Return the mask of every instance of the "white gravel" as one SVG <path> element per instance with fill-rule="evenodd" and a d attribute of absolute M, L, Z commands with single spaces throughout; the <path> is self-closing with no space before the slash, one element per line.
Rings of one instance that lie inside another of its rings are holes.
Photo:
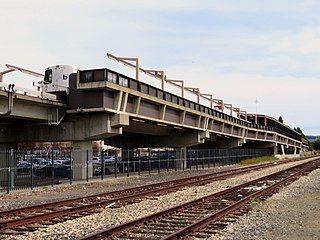
<path fill-rule="evenodd" d="M 284 165 L 277 166 L 258 172 L 254 172 L 244 176 L 239 176 L 234 178 L 216 182 L 203 186 L 187 188 L 183 190 L 162 196 L 155 197 L 151 197 L 140 202 L 117 208 L 108 208 L 99 213 L 85 217 L 53 225 L 47 228 L 40 229 L 34 232 L 21 236 L 2 238 L 5 239 L 63 239 L 76 239 L 82 236 L 101 230 L 106 227 L 115 225 L 165 209 L 212 193 L 220 191 L 230 186 L 232 186 L 266 175 L 273 173 L 271 172 L 279 171 L 290 166 L 296 165 L 298 163 L 292 163 Z M 236 225 L 236 223 L 229 226 L 225 233 L 225 238 L 218 238 L 221 239 L 261 239 L 262 233 L 258 230 L 253 232 L 252 234 L 248 231 L 242 231 L 243 238 L 234 238 L 238 235 Z M 255 229 L 256 224 L 255 221 L 248 220 L 245 224 L 248 228 Z M 43 190 L 37 192 L 48 197 L 52 195 Z M 151 178 L 162 177 L 167 174 L 152 175 Z M 81 188 L 89 187 L 91 185 L 78 185 L 81 193 Z M 144 177 L 140 178 L 134 177 L 129 181 L 146 178 L 148 177 Z M 264 214 L 264 210 L 258 210 L 257 213 Z M 269 224 L 269 229 L 275 229 L 277 228 Z M 314 184 L 306 180 L 305 185 Z M 291 197 L 300 193 L 292 193 Z M 262 222 L 264 217 L 269 215 L 261 216 Z M 71 188 L 77 188 L 74 184 Z M 191 172 L 185 172 L 191 175 Z M 318 183 L 319 181 L 319 172 L 318 174 Z M 114 181 L 123 181 L 118 179 Z M 108 189 L 103 188 L 105 192 Z M 174 172 L 173 175 L 178 176 Z M 277 208 L 273 211 L 277 212 Z M 292 219 L 296 219 L 294 215 Z M 279 224 L 283 223 L 279 220 Z M 277 196 L 282 200 L 282 197 Z M 320 185 L 318 184 L 318 190 Z M 253 238 L 247 238 L 246 236 Z M 272 238 L 264 238 L 268 239 Z"/>
<path fill-rule="evenodd" d="M 320 239 L 320 168 L 306 176 L 302 177 L 270 198 L 256 206 L 254 209 L 236 222 L 228 225 L 228 227 L 224 229 L 223 233 L 220 237 L 214 236 L 210 239 L 229 240 L 276 240 L 316 240 Z"/>

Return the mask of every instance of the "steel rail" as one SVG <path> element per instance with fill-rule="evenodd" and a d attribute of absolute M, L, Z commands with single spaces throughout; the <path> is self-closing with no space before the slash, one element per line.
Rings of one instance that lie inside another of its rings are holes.
<path fill-rule="evenodd" d="M 240 174 L 247 171 L 259 169 L 268 167 L 273 166 L 277 164 L 284 164 L 289 162 L 287 161 L 280 161 L 275 162 L 271 162 L 257 165 L 253 166 L 239 168 L 235 169 L 227 170 L 196 176 L 167 181 L 135 187 L 120 190 L 104 193 L 75 198 L 59 201 L 21 208 L 3 211 L 0 211 L 0 218 L 5 215 L 12 215 L 29 212 L 36 210 L 55 207 L 62 206 L 72 203 L 79 202 L 88 201 L 103 197 L 110 195 L 115 195 L 123 193 L 125 191 L 126 193 L 135 191 L 140 190 L 143 188 L 150 188 L 150 189 L 158 187 L 162 187 L 165 185 L 175 184 L 180 182 L 193 181 L 200 178 L 205 178 L 202 180 L 211 180 L 212 178 L 228 176 L 233 175 L 230 173 L 238 173 Z M 218 175 L 221 174 L 221 176 Z"/>
<path fill-rule="evenodd" d="M 150 221 L 156 222 L 156 220 L 176 212 L 180 212 L 184 209 L 191 208 L 189 207 L 200 205 L 200 204 L 217 198 L 231 193 L 248 186 L 253 185 L 259 182 L 267 180 L 281 174 L 288 173 L 289 175 L 293 173 L 290 171 L 304 167 L 304 169 L 298 171 L 300 175 L 304 171 L 309 169 L 315 166 L 316 162 L 318 168 L 320 158 L 315 159 L 315 160 L 292 167 L 257 179 L 244 183 L 228 189 L 224 190 L 220 192 L 209 195 L 196 200 L 191 201 L 153 214 L 134 220 L 115 226 L 111 227 L 99 232 L 81 238 L 81 240 L 102 239 L 113 239 L 117 234 L 121 232 L 129 229 L 133 227 L 138 227 L 143 224 Z M 296 177 L 296 175 L 291 175 L 290 178 Z M 242 202 L 249 201 L 249 198 L 245 200 Z M 252 194 L 250 200 L 255 196 Z M 202 226 L 203 222 L 198 225 Z M 230 205 L 230 212 L 232 208 Z M 171 239 L 177 239 L 176 237 Z M 182 233 L 179 232 L 178 235 Z M 191 229 L 187 229 L 188 231 Z"/>
<path fill-rule="evenodd" d="M 0 221 L 0 233 L 7 229 L 23 225 L 42 221 L 58 217 L 63 217 L 77 213 L 86 211 L 90 211 L 107 206 L 111 204 L 122 204 L 137 199 L 156 194 L 170 191 L 192 185 L 206 184 L 206 183 L 236 175 L 255 170 L 275 165 L 276 164 L 272 162 L 259 165 L 236 169 L 222 171 L 212 174 L 207 174 L 199 176 L 186 178 L 148 185 L 141 186 L 148 189 L 147 190 L 139 191 L 142 187 L 137 187 L 101 194 L 85 197 L 67 200 L 35 206 L 5 211 L 0 213 L 0 218 L 17 215 L 17 214 L 29 212 L 37 210 L 39 214 L 30 216 L 26 216 L 16 219 Z M 95 201 L 95 202 L 80 206 L 73 206 L 67 209 L 57 210 L 53 211 L 52 207 L 65 206 L 69 204 L 75 204 L 78 202 L 82 204 L 89 201 Z M 127 195 L 105 200 L 100 200 L 99 198 L 107 196 L 107 194 L 121 194 L 125 192 Z M 51 212 L 40 212 L 44 210 L 52 210 Z M 138 190 L 138 193 L 131 193 Z M 160 189 L 156 187 L 161 187 Z"/>
<path fill-rule="evenodd" d="M 19 226 L 24 224 L 37 222 L 46 220 L 57 217 L 61 217 L 69 215 L 83 211 L 90 210 L 103 207 L 112 204 L 118 204 L 123 203 L 137 199 L 143 197 L 149 196 L 157 193 L 166 192 L 172 190 L 178 189 L 186 186 L 200 184 L 205 182 L 212 181 L 242 173 L 248 171 L 252 171 L 252 167 L 248 169 L 240 169 L 244 171 L 238 172 L 239 171 L 224 174 L 216 176 L 202 180 L 198 180 L 191 183 L 184 183 L 168 187 L 168 186 L 161 189 L 155 189 L 138 193 L 135 194 L 108 200 L 102 201 L 96 203 L 92 203 L 83 206 L 73 207 L 70 209 L 66 209 L 38 214 L 35 216 L 29 216 L 17 219 L 14 219 L 0 222 L 0 232 L 5 229 Z M 50 204 L 45 204 L 43 205 L 51 207 L 61 205 L 60 202 L 53 203 L 53 206 Z M 24 212 L 22 208 L 19 210 L 12 210 L 15 212 Z M 73 203 L 72 200 L 61 201 L 67 203 Z M 33 206 L 32 209 L 36 210 L 37 206 Z M 262 167 L 256 165 L 254 169 Z M 78 198 L 77 200 L 82 200 L 85 198 Z M 119 189 L 117 193 L 121 192 Z M 25 209 L 30 210 L 29 207 Z M 160 184 L 154 184 L 157 186 Z M 138 187 L 133 189 L 139 189 Z M 8 210 L 7 212 L 11 214 Z"/>
<path fill-rule="evenodd" d="M 170 240 L 181 239 L 190 232 L 194 232 L 204 227 L 210 223 L 219 220 L 230 213 L 235 211 L 249 203 L 253 199 L 257 197 L 273 191 L 277 189 L 283 185 L 291 181 L 298 176 L 314 168 L 314 165 L 311 165 L 295 173 L 290 174 L 289 176 L 279 181 L 264 189 L 258 191 L 227 207 L 222 209 L 221 210 L 186 227 L 162 239 L 163 240 Z"/>

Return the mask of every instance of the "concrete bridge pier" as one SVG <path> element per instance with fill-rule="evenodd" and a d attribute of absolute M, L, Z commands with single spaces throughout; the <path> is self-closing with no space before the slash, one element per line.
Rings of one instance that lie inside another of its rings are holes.
<path fill-rule="evenodd" d="M 17 156 L 16 152 L 18 149 L 18 144 L 14 143 L 8 143 L 4 144 L 0 144 L 0 183 L 1 187 L 13 187 L 14 185 L 15 178 L 16 174 L 16 170 L 15 172 L 12 167 L 15 167 L 17 164 Z M 10 166 L 11 167 L 10 172 L 8 168 L 8 167 Z"/>
<path fill-rule="evenodd" d="M 177 169 L 182 169 L 187 167 L 187 148 L 185 147 L 178 147 L 174 149 L 175 153 L 175 163 L 177 167 Z"/>
<path fill-rule="evenodd" d="M 297 147 L 290 147 L 286 145 L 282 144 L 280 144 L 280 147 L 278 144 L 275 148 L 275 157 L 282 159 L 286 158 L 290 158 L 297 157 L 299 156 L 298 150 L 299 151 Z"/>
<path fill-rule="evenodd" d="M 77 141 L 72 143 L 73 151 L 73 157 L 72 155 L 73 161 L 73 171 L 72 175 L 73 179 L 78 180 L 83 180 L 88 178 L 86 177 L 91 178 L 93 175 L 93 167 L 92 158 L 93 154 L 92 147 L 92 142 L 91 140 L 89 141 Z"/>
<path fill-rule="evenodd" d="M 285 150 L 284 145 L 281 145 L 281 154 L 284 158 L 285 154 Z"/>

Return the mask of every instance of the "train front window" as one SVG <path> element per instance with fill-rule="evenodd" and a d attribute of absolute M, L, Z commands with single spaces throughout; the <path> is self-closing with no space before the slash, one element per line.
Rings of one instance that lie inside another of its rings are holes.
<path fill-rule="evenodd" d="M 44 83 L 47 84 L 52 83 L 52 69 L 47 70 L 45 72 Z"/>

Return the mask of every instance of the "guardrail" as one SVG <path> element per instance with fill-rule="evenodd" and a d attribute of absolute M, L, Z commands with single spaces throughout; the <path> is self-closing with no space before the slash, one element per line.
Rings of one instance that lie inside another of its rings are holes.
<path fill-rule="evenodd" d="M 47 93 L 42 90 L 36 90 L 23 87 L 15 85 L 14 86 L 15 93 L 25 95 L 33 96 L 38 97 L 42 99 L 55 100 L 57 100 L 57 96 L 53 94 Z M 0 82 L 0 88 L 4 90 L 8 89 L 9 88 L 9 84 L 7 83 Z"/>

